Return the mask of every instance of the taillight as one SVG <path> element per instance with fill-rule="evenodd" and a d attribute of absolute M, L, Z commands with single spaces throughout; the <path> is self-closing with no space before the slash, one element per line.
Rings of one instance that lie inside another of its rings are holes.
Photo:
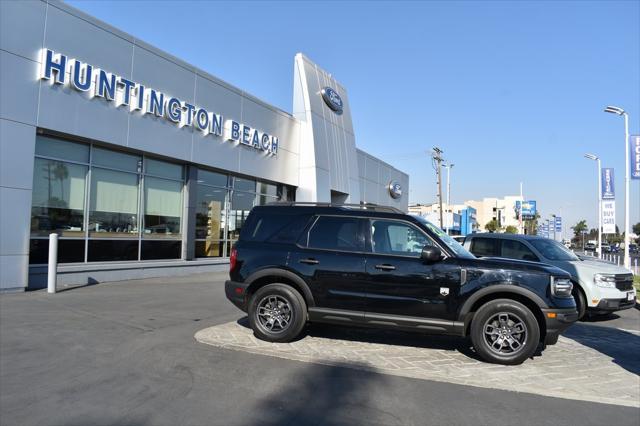
<path fill-rule="evenodd" d="M 235 270 L 237 263 L 237 252 L 236 248 L 232 248 L 230 256 L 230 272 L 232 272 Z"/>

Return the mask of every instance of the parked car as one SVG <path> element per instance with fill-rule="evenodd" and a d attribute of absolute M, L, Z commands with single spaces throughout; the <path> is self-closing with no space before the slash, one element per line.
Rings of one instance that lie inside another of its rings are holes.
<path fill-rule="evenodd" d="M 601 246 L 601 253 L 607 253 L 611 252 L 611 246 L 607 243 L 602 243 Z"/>
<path fill-rule="evenodd" d="M 586 245 L 585 243 L 584 250 L 587 251 L 595 251 L 597 246 L 597 244 L 595 243 L 587 243 Z"/>
<path fill-rule="evenodd" d="M 288 342 L 296 339 L 308 321 L 330 323 L 346 326 L 358 325 L 470 337 L 477 354 L 486 361 L 503 364 L 517 364 L 532 356 L 539 344 L 555 344 L 560 333 L 578 319 L 569 273 L 553 266 L 530 262 L 499 259 L 478 259 L 438 228 L 421 217 L 407 215 L 397 209 L 385 207 L 286 203 L 253 207 L 230 255 L 230 280 L 225 284 L 226 297 L 248 315 L 250 325 L 256 337 L 271 342 Z"/>
<path fill-rule="evenodd" d="M 631 243 L 629 245 L 629 254 L 632 255 L 637 254 L 639 253 L 639 249 L 637 244 Z"/>
<path fill-rule="evenodd" d="M 622 267 L 606 262 L 577 256 L 557 241 L 536 236 L 525 235 L 491 234 L 475 234 L 468 237 L 465 242 L 465 247 L 475 255 L 529 260 L 556 266 L 570 273 L 573 284 L 573 294 L 581 319 L 587 312 L 595 314 L 607 313 L 632 308 L 635 304 L 635 292 L 633 288 L 633 277 L 630 271 Z"/>

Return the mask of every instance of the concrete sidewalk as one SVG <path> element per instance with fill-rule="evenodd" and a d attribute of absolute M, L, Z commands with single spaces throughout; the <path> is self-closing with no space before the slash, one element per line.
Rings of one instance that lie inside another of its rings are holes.
<path fill-rule="evenodd" d="M 638 425 L 640 409 L 570 400 L 401 377 L 353 369 L 353 359 L 330 366 L 313 364 L 207 346 L 197 342 L 193 337 L 198 330 L 236 321 L 245 315 L 225 300 L 223 286 L 224 274 L 100 284 L 47 295 L 44 291 L 0 295 L 0 425 L 160 425 L 367 424 L 390 425 L 432 424 L 481 425 L 555 425 Z"/>

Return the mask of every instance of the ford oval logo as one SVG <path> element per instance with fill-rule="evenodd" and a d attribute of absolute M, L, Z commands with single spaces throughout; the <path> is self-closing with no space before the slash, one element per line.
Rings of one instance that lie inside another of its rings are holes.
<path fill-rule="evenodd" d="M 321 95 L 325 102 L 329 107 L 331 109 L 338 114 L 342 114 L 343 110 L 343 101 L 339 95 L 336 91 L 329 87 L 324 87 L 321 91 Z"/>
<path fill-rule="evenodd" d="M 389 193 L 392 198 L 397 199 L 401 197 L 402 195 L 402 188 L 400 184 L 396 182 L 393 181 L 389 183 L 388 187 Z"/>

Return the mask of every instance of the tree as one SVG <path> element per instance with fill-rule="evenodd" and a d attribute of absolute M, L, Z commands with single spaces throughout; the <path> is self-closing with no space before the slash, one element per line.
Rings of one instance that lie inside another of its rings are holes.
<path fill-rule="evenodd" d="M 635 224 L 634 224 L 632 228 L 632 232 L 635 234 L 640 236 L 640 222 L 639 222 Z"/>
<path fill-rule="evenodd" d="M 495 218 L 485 224 L 485 230 L 487 230 L 489 232 L 495 232 L 502 228 L 498 227 L 498 223 L 496 219 Z"/>
<path fill-rule="evenodd" d="M 517 234 L 518 232 L 518 228 L 512 225 L 508 225 L 505 229 L 505 233 L 512 234 Z"/>
<path fill-rule="evenodd" d="M 574 230 L 574 234 L 577 238 L 583 231 L 587 231 L 588 227 L 586 221 L 587 220 L 582 220 L 577 223 L 577 224 L 570 228 Z"/>

